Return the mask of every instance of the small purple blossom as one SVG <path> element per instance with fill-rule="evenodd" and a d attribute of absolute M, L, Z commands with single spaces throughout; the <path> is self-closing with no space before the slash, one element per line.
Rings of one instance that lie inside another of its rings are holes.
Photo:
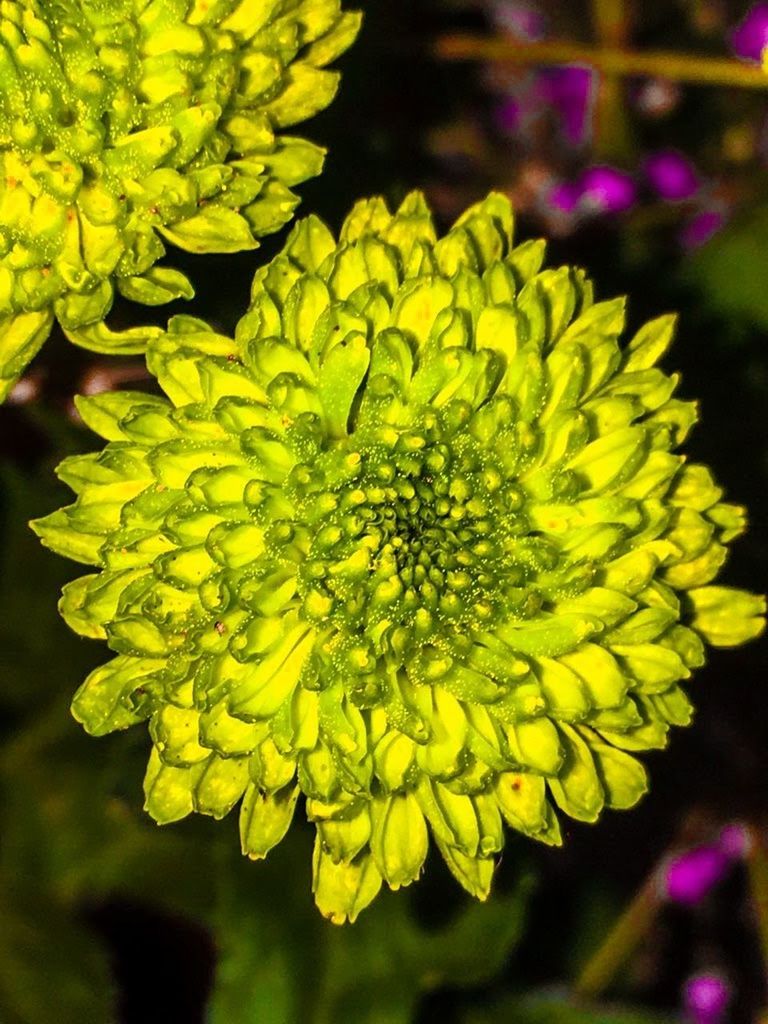
<path fill-rule="evenodd" d="M 633 177 L 627 173 L 606 165 L 598 165 L 586 170 L 580 179 L 581 203 L 586 212 L 612 214 L 624 212 L 633 206 L 637 197 L 637 190 Z"/>
<path fill-rule="evenodd" d="M 584 144 L 591 134 L 595 89 L 595 74 L 592 69 L 580 66 L 566 66 L 544 70 L 537 78 L 536 91 L 541 101 L 551 106 L 559 115 L 563 133 L 570 144 L 576 146 Z"/>
<path fill-rule="evenodd" d="M 733 860 L 742 860 L 749 854 L 751 842 L 748 828 L 738 823 L 734 823 L 724 827 L 719 835 L 718 845 L 724 854 Z"/>
<path fill-rule="evenodd" d="M 655 152 L 646 159 L 643 170 L 649 185 L 662 199 L 670 201 L 679 201 L 691 198 L 700 189 L 700 181 L 693 165 L 685 156 L 674 150 L 668 149 Z"/>
<path fill-rule="evenodd" d="M 673 902 L 689 906 L 696 906 L 726 874 L 731 866 L 731 859 L 717 846 L 707 845 L 694 848 L 671 860 L 666 866 L 664 880 L 667 898 Z"/>
<path fill-rule="evenodd" d="M 725 1019 L 725 1015 L 730 999 L 730 988 L 720 975 L 709 973 L 702 973 L 689 978 L 684 989 L 684 1003 L 687 1019 L 693 1024 L 720 1024 Z"/>
<path fill-rule="evenodd" d="M 582 193 L 579 183 L 563 181 L 555 185 L 548 194 L 547 199 L 550 206 L 560 213 L 571 214 L 575 212 L 581 199 Z"/>
<path fill-rule="evenodd" d="M 498 128 L 502 133 L 511 135 L 516 134 L 520 131 L 524 118 L 524 111 L 523 104 L 516 98 L 512 96 L 507 96 L 496 108 L 494 114 L 494 118 Z"/>
<path fill-rule="evenodd" d="M 724 211 L 715 209 L 704 209 L 690 219 L 680 232 L 679 241 L 683 248 L 691 250 L 701 247 L 705 244 L 725 225 L 727 217 Z"/>
<path fill-rule="evenodd" d="M 768 44 L 768 3 L 760 2 L 752 6 L 744 18 L 732 32 L 730 36 L 730 46 L 734 53 L 739 57 L 745 60 L 757 62 L 761 62 L 763 51 Z"/>
<path fill-rule="evenodd" d="M 496 0 L 491 9 L 491 19 L 497 28 L 525 41 L 535 41 L 544 37 L 546 29 L 546 22 L 543 14 L 533 6 L 513 0 Z"/>

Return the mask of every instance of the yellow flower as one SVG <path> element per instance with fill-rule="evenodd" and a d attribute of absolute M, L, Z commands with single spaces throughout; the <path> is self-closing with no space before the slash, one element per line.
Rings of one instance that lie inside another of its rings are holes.
<path fill-rule="evenodd" d="M 239 801 L 243 851 L 258 860 L 286 834 L 300 796 L 317 830 L 313 883 L 319 908 L 333 920 L 354 919 L 386 882 L 394 890 L 418 878 L 432 837 L 459 883 L 481 899 L 489 892 L 506 825 L 547 844 L 561 843 L 558 813 L 592 823 L 605 807 L 629 808 L 646 792 L 646 772 L 634 753 L 665 746 L 670 725 L 687 725 L 692 712 L 683 684 L 704 660 L 704 640 L 723 647 L 744 642 L 762 630 L 763 599 L 712 584 L 745 520 L 742 509 L 725 503 L 709 471 L 676 453 L 697 416 L 695 405 L 673 397 L 678 379 L 655 367 L 673 337 L 673 318 L 654 320 L 623 345 L 624 302 L 594 302 L 590 281 L 570 267 L 542 271 L 542 243 L 512 243 L 512 212 L 506 199 L 492 195 L 438 240 L 423 199 L 414 194 L 392 215 L 379 199 L 357 205 L 337 240 L 314 217 L 297 225 L 281 255 L 255 275 L 251 305 L 231 340 L 184 316 L 150 346 L 148 364 L 168 398 L 120 392 L 79 401 L 84 420 L 109 442 L 102 453 L 65 460 L 59 474 L 79 494 L 75 503 L 34 525 L 46 545 L 97 570 L 66 587 L 61 613 L 79 634 L 106 639 L 117 657 L 88 678 L 74 699 L 74 715 L 96 736 L 147 719 L 154 744 L 145 784 L 147 810 L 160 823 L 197 811 L 222 817 Z"/>
<path fill-rule="evenodd" d="M 5 397 L 58 320 L 72 341 L 101 352 L 141 352 L 152 329 L 112 333 L 103 324 L 116 290 L 131 300 L 151 305 L 193 295 L 191 283 L 177 269 L 155 265 L 165 252 L 163 238 L 192 253 L 231 252 L 257 247 L 259 238 L 289 221 L 298 201 L 291 188 L 322 170 L 324 150 L 281 130 L 314 115 L 333 99 L 339 75 L 324 68 L 353 42 L 361 21 L 357 13 L 343 13 L 337 0 L 59 0 L 5 0 L 0 7 L 0 401 Z"/>

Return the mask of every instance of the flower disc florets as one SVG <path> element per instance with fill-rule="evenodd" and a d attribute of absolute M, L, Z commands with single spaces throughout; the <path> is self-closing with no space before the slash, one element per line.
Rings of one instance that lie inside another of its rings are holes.
<path fill-rule="evenodd" d="M 360 677 L 361 695 L 368 691 L 370 706 L 383 700 L 388 665 L 408 652 L 413 678 L 423 671 L 425 680 L 436 680 L 451 667 L 453 646 L 464 646 L 465 631 L 480 623 L 492 628 L 521 593 L 527 603 L 531 598 L 521 587 L 528 573 L 519 553 L 519 537 L 527 531 L 520 492 L 493 463 L 492 455 L 467 431 L 472 409 L 460 402 L 442 410 L 423 409 L 420 430 L 376 431 L 368 444 L 363 434 L 319 457 L 314 467 L 300 465 L 287 479 L 285 493 L 294 503 L 296 520 L 303 525 L 305 556 L 298 569 L 297 585 L 306 617 L 328 634 L 327 645 L 339 670 Z"/>
<path fill-rule="evenodd" d="M 75 341 L 98 350 L 142 351 L 145 335 L 141 330 L 115 336 L 100 323 L 111 308 L 114 287 L 131 300 L 153 305 L 192 295 L 191 283 L 179 271 L 155 265 L 165 252 L 161 237 L 191 252 L 232 252 L 256 247 L 258 237 L 279 229 L 291 216 L 298 201 L 290 188 L 321 171 L 323 151 L 305 140 L 276 134 L 284 127 L 305 120 L 331 102 L 339 75 L 323 69 L 355 39 L 360 15 L 340 12 L 340 0 L 194 0 L 4 0 L 0 6 L 0 399 L 5 395 L 47 335 L 55 316 Z"/>
<path fill-rule="evenodd" d="M 355 917 L 385 882 L 395 889 L 419 877 L 431 834 L 454 875 L 474 895 L 487 896 L 506 825 L 546 843 L 560 843 L 557 810 L 593 822 L 604 807 L 630 807 L 646 790 L 645 770 L 630 753 L 665 746 L 669 725 L 686 725 L 692 710 L 681 684 L 704 659 L 704 640 L 725 646 L 744 642 L 762 629 L 763 600 L 711 583 L 726 558 L 726 546 L 744 527 L 743 510 L 725 503 L 708 470 L 673 452 L 696 419 L 695 406 L 672 397 L 677 381 L 654 366 L 673 336 L 671 317 L 651 322 L 622 347 L 623 301 L 596 303 L 581 271 L 541 270 L 542 244 L 512 245 L 512 213 L 505 199 L 492 195 L 438 241 L 422 198 L 412 195 L 393 216 L 379 200 L 358 205 L 337 240 L 314 218 L 298 224 L 281 255 L 256 275 L 250 308 L 231 341 L 190 318 L 174 318 L 167 335 L 151 343 L 148 362 L 169 399 L 117 392 L 80 401 L 83 418 L 110 442 L 102 453 L 64 461 L 60 475 L 79 493 L 76 503 L 35 524 L 46 545 L 99 569 L 66 588 L 61 611 L 75 631 L 107 640 L 118 656 L 87 679 L 74 700 L 74 715 L 96 735 L 148 718 L 154 745 L 145 786 L 148 812 L 163 823 L 196 811 L 223 817 L 240 799 L 243 852 L 261 858 L 284 836 L 300 793 L 317 828 L 313 885 L 321 911 L 337 921 Z"/>

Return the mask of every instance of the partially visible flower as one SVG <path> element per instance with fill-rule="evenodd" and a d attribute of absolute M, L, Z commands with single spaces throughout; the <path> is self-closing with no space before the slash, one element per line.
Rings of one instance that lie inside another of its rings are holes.
<path fill-rule="evenodd" d="M 637 187 L 632 175 L 611 166 L 599 165 L 586 170 L 579 180 L 582 204 L 589 213 L 614 214 L 625 212 L 635 204 L 637 197 Z"/>
<path fill-rule="evenodd" d="M 731 866 L 732 860 L 717 846 L 705 845 L 686 852 L 673 859 L 665 868 L 665 895 L 670 901 L 684 905 L 693 906 L 701 902 L 714 886 L 724 878 Z"/>
<path fill-rule="evenodd" d="M 746 855 L 749 845 L 749 837 L 743 826 L 733 823 L 722 830 L 716 842 L 698 846 L 674 857 L 664 865 L 662 877 L 665 897 L 671 901 L 683 905 L 694 906 L 700 903 L 728 874 L 734 863 Z"/>
<path fill-rule="evenodd" d="M 687 981 L 684 990 L 684 1007 L 689 1024 L 723 1024 L 731 997 L 730 987 L 721 975 L 708 972 L 695 975 Z"/>
<path fill-rule="evenodd" d="M 570 146 L 581 146 L 590 136 L 592 125 L 594 90 L 594 73 L 585 67 L 567 66 L 538 71 L 516 83 L 504 96 L 496 108 L 495 117 L 497 125 L 504 134 L 516 134 L 526 131 L 529 126 L 546 114 L 553 115 L 564 137 Z"/>
<path fill-rule="evenodd" d="M 581 146 L 586 142 L 591 134 L 596 83 L 596 73 L 592 68 L 573 65 L 547 69 L 538 75 L 536 81 L 536 92 L 542 102 L 546 103 L 558 114 L 564 136 L 572 146 Z"/>
<path fill-rule="evenodd" d="M 523 104 L 516 96 L 508 96 L 496 107 L 495 114 L 496 125 L 503 134 L 514 135 L 518 134 L 521 129 L 525 115 Z"/>
<path fill-rule="evenodd" d="M 768 3 L 762 2 L 753 5 L 739 24 L 730 34 L 730 46 L 734 53 L 742 59 L 759 63 L 762 59 L 763 52 L 768 44 Z"/>
<path fill-rule="evenodd" d="M 75 342 L 98 351 L 141 352 L 152 328 L 115 334 L 102 325 L 116 290 L 133 301 L 154 305 L 193 295 L 191 283 L 177 269 L 157 266 L 166 240 L 193 253 L 230 252 L 257 247 L 259 237 L 274 231 L 290 219 L 298 200 L 290 188 L 321 171 L 323 150 L 304 140 L 281 133 L 328 105 L 337 88 L 338 75 L 324 68 L 351 44 L 359 27 L 359 14 L 341 12 L 340 0 L 182 0 L 172 3 L 165 0 L 58 0 L 5 0 L 0 11 L 0 398 L 4 398 L 47 336 L 55 317 Z"/>
<path fill-rule="evenodd" d="M 550 205 L 560 212 L 568 214 L 574 213 L 577 209 L 582 196 L 582 188 L 578 182 L 574 182 L 562 181 L 553 186 L 547 195 L 547 199 Z"/>
<path fill-rule="evenodd" d="M 676 453 L 697 418 L 696 404 L 673 397 L 678 380 L 655 366 L 672 340 L 674 318 L 662 316 L 622 345 L 624 301 L 594 302 L 591 284 L 579 269 L 542 269 L 543 243 L 513 245 L 511 205 L 497 194 L 470 210 L 440 239 L 422 197 L 416 193 L 392 215 L 380 199 L 359 203 L 336 239 L 315 217 L 297 224 L 282 254 L 255 275 L 250 308 L 230 340 L 190 317 L 173 318 L 167 335 L 151 341 L 147 363 L 168 398 L 119 391 L 79 400 L 83 419 L 110 442 L 101 453 L 65 459 L 58 472 L 78 495 L 75 503 L 34 524 L 44 544 L 95 569 L 65 588 L 61 612 L 77 633 L 106 640 L 117 656 L 89 676 L 74 698 L 74 715 L 96 736 L 148 719 L 153 748 L 145 783 L 146 809 L 161 824 L 197 811 L 222 818 L 239 802 L 242 850 L 258 860 L 286 835 L 300 794 L 317 829 L 313 884 L 318 905 L 333 921 L 353 920 L 385 884 L 396 890 L 419 878 L 431 837 L 460 884 L 480 899 L 488 897 L 506 825 L 547 844 L 561 843 L 558 813 L 592 823 L 605 807 L 628 808 L 641 799 L 648 781 L 636 753 L 665 746 L 670 726 L 688 724 L 692 709 L 682 684 L 705 659 L 704 641 L 727 647 L 761 632 L 763 599 L 712 583 L 744 525 L 744 510 L 726 503 L 709 470 Z"/>
<path fill-rule="evenodd" d="M 752 842 L 749 830 L 743 825 L 736 822 L 723 828 L 718 839 L 719 848 L 732 860 L 738 860 L 743 859 L 749 855 Z"/>
<path fill-rule="evenodd" d="M 695 195 L 701 186 L 696 170 L 690 160 L 678 151 L 666 149 L 650 154 L 644 162 L 643 169 L 646 179 L 653 190 L 663 199 L 670 201 L 678 201 L 688 199 Z"/>
<path fill-rule="evenodd" d="M 490 7 L 490 16 L 494 25 L 499 29 L 525 41 L 534 41 L 544 37 L 546 29 L 546 20 L 542 12 L 534 6 L 514 0 L 495 0 Z"/>
<path fill-rule="evenodd" d="M 546 197 L 547 205 L 557 213 L 565 214 L 573 221 L 584 218 L 621 213 L 631 208 L 637 200 L 637 187 L 633 177 L 629 174 L 611 166 L 599 165 L 588 168 L 574 181 L 558 181 L 549 188 Z"/>
<path fill-rule="evenodd" d="M 683 227 L 680 232 L 679 238 L 681 246 L 686 249 L 692 250 L 700 247 L 707 243 L 726 224 L 727 216 L 723 209 L 711 208 L 702 210 L 693 216 Z"/>

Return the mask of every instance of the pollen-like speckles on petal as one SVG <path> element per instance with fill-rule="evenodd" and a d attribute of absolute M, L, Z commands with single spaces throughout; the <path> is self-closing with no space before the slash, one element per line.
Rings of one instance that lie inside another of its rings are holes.
<path fill-rule="evenodd" d="M 704 642 L 729 647 L 762 630 L 763 599 L 713 583 L 733 539 L 745 528 L 743 510 L 727 504 L 708 470 L 676 453 L 696 417 L 694 404 L 673 397 L 677 381 L 655 367 L 672 338 L 673 320 L 662 316 L 622 344 L 623 302 L 596 302 L 582 272 L 541 269 L 542 246 L 512 244 L 512 214 L 506 199 L 491 195 L 438 241 L 422 197 L 413 194 L 394 215 L 377 199 L 357 205 L 337 240 L 313 217 L 298 224 L 281 254 L 255 276 L 251 305 L 232 341 L 183 316 L 150 344 L 148 362 L 168 399 L 122 392 L 80 400 L 84 421 L 109 441 L 102 453 L 65 460 L 59 474 L 79 495 L 74 504 L 34 524 L 45 544 L 96 569 L 66 588 L 61 611 L 82 635 L 106 639 L 117 656 L 87 679 L 74 699 L 74 715 L 96 736 L 148 718 L 153 750 L 146 780 L 146 808 L 159 822 L 172 821 L 194 810 L 221 817 L 239 801 L 242 849 L 251 859 L 263 858 L 284 836 L 298 805 L 317 827 L 312 886 L 320 910 L 334 921 L 354 920 L 385 884 L 394 890 L 419 878 L 431 838 L 461 886 L 486 899 L 506 826 L 547 844 L 561 843 L 560 815 L 593 823 L 605 808 L 630 808 L 648 786 L 638 753 L 665 745 L 669 728 L 691 721 L 685 682 L 704 661 Z"/>
<path fill-rule="evenodd" d="M 231 252 L 257 247 L 259 237 L 277 230 L 291 219 L 299 198 L 290 189 L 320 172 L 325 152 L 302 138 L 282 134 L 282 129 L 311 117 L 332 101 L 339 75 L 325 68 L 354 41 L 361 15 L 341 10 L 341 0 L 221 0 L 215 3 L 109 0 L 95 4 L 81 0 L 5 0 L 0 10 L 0 400 L 6 394 L 47 336 L 55 317 L 78 344 L 100 351 L 141 352 L 154 329 L 111 333 L 102 322 L 112 305 L 114 288 L 131 300 L 154 306 L 194 293 L 183 273 L 157 263 L 165 252 L 163 239 L 194 253 Z"/>

